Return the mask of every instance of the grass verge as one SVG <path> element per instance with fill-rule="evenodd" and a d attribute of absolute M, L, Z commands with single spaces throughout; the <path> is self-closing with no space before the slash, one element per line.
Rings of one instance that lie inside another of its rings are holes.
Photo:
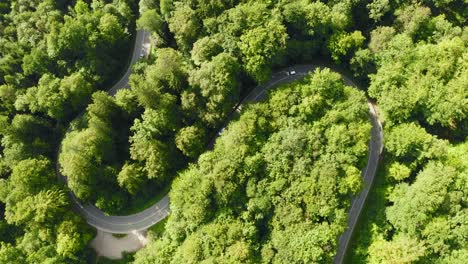
<path fill-rule="evenodd" d="M 168 183 L 161 189 L 154 193 L 152 193 L 146 196 L 141 196 L 133 198 L 129 203 L 128 206 L 119 212 L 119 215 L 129 215 L 138 213 L 150 207 L 156 203 L 160 200 L 166 195 L 167 195 L 170 189 L 171 183 Z"/>
<path fill-rule="evenodd" d="M 167 222 L 168 218 L 168 217 L 149 228 L 149 231 L 153 237 L 161 237 L 165 230 L 165 226 Z"/>
<path fill-rule="evenodd" d="M 118 238 L 123 238 L 127 236 L 127 234 L 112 234 L 113 237 Z"/>
<path fill-rule="evenodd" d="M 378 234 L 385 234 L 387 225 L 386 220 L 385 211 L 387 204 L 386 197 L 389 186 L 389 182 L 387 181 L 385 169 L 387 165 L 384 157 L 381 162 L 372 188 L 369 193 L 364 207 L 354 231 L 349 248 L 344 260 L 344 263 L 355 264 L 362 264 L 369 263 L 368 258 L 368 250 L 374 239 Z"/>

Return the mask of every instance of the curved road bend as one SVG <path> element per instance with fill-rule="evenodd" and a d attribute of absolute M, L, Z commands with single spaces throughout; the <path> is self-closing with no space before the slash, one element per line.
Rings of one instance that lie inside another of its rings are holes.
<path fill-rule="evenodd" d="M 152 206 L 139 213 L 125 216 L 110 216 L 105 214 L 93 205 L 82 205 L 73 193 L 69 192 L 74 203 L 72 208 L 84 216 L 89 225 L 108 233 L 129 233 L 146 229 L 162 220 L 169 215 L 169 198 L 167 195 Z M 370 119 L 372 126 L 371 139 L 369 143 L 369 156 L 367 166 L 362 173 L 364 182 L 364 187 L 360 194 L 353 200 L 348 218 L 348 229 L 341 236 L 339 240 L 338 252 L 335 258 L 335 263 L 342 263 L 358 218 L 360 214 L 377 170 L 378 164 L 383 148 L 383 139 L 382 128 L 377 116 L 373 105 L 369 101 Z M 315 65 L 299 65 L 287 68 L 272 75 L 271 79 L 266 83 L 255 88 L 243 99 L 239 105 L 247 103 L 259 102 L 267 97 L 267 91 L 278 85 L 295 81 L 303 77 L 316 68 L 323 66 Z M 145 49 L 145 45 L 149 45 L 149 33 L 140 30 L 137 33 L 135 44 L 130 64 L 127 70 L 120 80 L 107 92 L 111 95 L 115 95 L 118 90 L 127 88 L 130 74 L 133 66 L 140 57 L 143 52 L 146 56 L 149 51 Z M 66 177 L 60 173 L 60 166 L 57 161 L 57 175 L 62 181 L 66 183 Z M 356 87 L 354 83 L 349 79 L 342 75 L 345 83 L 350 86 Z M 236 114 L 235 110 L 227 119 L 225 123 L 226 125 Z M 287 75 L 292 69 L 297 73 L 293 75 Z"/>
<path fill-rule="evenodd" d="M 70 193 L 73 203 L 73 209 L 85 217 L 88 224 L 100 230 L 111 233 L 129 233 L 135 230 L 141 230 L 153 225 L 166 217 L 169 212 L 169 201 L 167 197 L 165 197 L 148 209 L 136 214 L 127 216 L 108 216 L 93 205 L 83 205 L 71 191 Z M 118 90 L 128 88 L 129 77 L 131 73 L 133 65 L 140 59 L 141 55 L 147 56 L 149 52 L 148 48 L 150 40 L 149 39 L 150 33 L 142 30 L 138 30 L 136 36 L 131 59 L 127 69 L 119 81 L 112 86 L 108 91 L 108 95 L 115 95 Z M 61 174 L 59 161 L 57 162 L 56 173 L 60 181 L 67 183 L 67 178 Z M 83 110 L 78 116 L 78 117 L 84 114 L 85 110 Z M 58 149 L 58 155 L 61 150 L 61 143 Z"/>
<path fill-rule="evenodd" d="M 334 264 L 342 264 L 347 251 L 356 225 L 365 203 L 367 197 L 374 180 L 384 145 L 383 129 L 375 108 L 374 104 L 368 101 L 370 115 L 370 119 L 372 126 L 371 135 L 371 139 L 369 143 L 368 157 L 368 161 L 365 168 L 362 172 L 363 181 L 364 183 L 363 188 L 357 196 L 353 198 L 350 209 L 348 213 L 348 227 L 344 233 L 340 236 L 338 245 L 337 254 L 335 255 Z M 344 76 L 343 77 L 345 84 L 355 87 L 356 86 L 351 80 Z"/>

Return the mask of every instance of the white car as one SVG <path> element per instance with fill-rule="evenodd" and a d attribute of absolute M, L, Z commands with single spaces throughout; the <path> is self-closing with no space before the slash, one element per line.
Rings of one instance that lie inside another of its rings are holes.
<path fill-rule="evenodd" d="M 145 57 L 145 52 L 143 51 L 141 51 L 140 56 L 139 55 L 140 59 Z"/>
<path fill-rule="evenodd" d="M 297 72 L 293 70 L 289 72 L 289 75 L 295 75 L 296 73 Z"/>

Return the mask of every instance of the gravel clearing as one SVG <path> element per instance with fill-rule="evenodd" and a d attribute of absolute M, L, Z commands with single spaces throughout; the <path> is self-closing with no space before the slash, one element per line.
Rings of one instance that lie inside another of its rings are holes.
<path fill-rule="evenodd" d="M 146 235 L 146 230 L 142 231 L 129 233 L 125 237 L 121 238 L 115 238 L 112 234 L 98 230 L 97 235 L 91 242 L 91 247 L 96 251 L 98 256 L 102 256 L 111 259 L 122 259 L 122 252 L 134 252 L 140 249 L 146 245 L 148 241 Z"/>

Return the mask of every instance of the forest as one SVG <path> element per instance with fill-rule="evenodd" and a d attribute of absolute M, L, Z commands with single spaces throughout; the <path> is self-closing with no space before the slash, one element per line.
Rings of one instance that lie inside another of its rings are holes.
<path fill-rule="evenodd" d="M 468 212 L 466 203 L 468 196 L 468 145 L 467 141 L 468 127 L 468 54 L 466 46 L 468 36 L 466 27 L 462 26 L 466 19 L 466 5 L 457 13 L 450 8 L 451 3 L 434 2 L 436 3 L 405 5 L 397 6 L 394 11 L 388 10 L 378 18 L 383 20 L 385 16 L 394 16 L 394 24 L 379 26 L 370 32 L 370 41 L 367 48 L 359 50 L 350 63 L 356 75 L 369 78 L 368 95 L 379 102 L 385 135 L 385 156 L 366 209 L 353 246 L 350 251 L 349 263 L 464 263 L 468 254 L 468 245 L 466 239 L 468 232 Z"/>
<path fill-rule="evenodd" d="M 169 191 L 171 213 L 161 234 L 150 234 L 150 243 L 143 249 L 127 257 L 126 263 L 331 263 L 336 252 L 339 235 L 344 232 L 351 198 L 362 189 L 361 171 L 367 161 L 370 126 L 367 99 L 376 103 L 384 131 L 385 148 L 376 177 L 347 255 L 347 263 L 464 263 L 468 255 L 468 131 L 468 32 L 466 25 L 468 7 L 463 0 L 85 0 L 3 0 L 0 6 L 0 263 L 92 263 L 95 252 L 87 245 L 96 233 L 72 207 L 69 190 L 85 203 L 91 203 L 109 214 L 126 214 L 152 198 Z M 355 80 L 360 89 L 345 86 L 340 75 L 328 69 L 316 70 L 300 81 L 275 88 L 264 102 L 245 105 L 239 117 L 228 125 L 210 151 L 209 144 L 238 103 L 257 85 L 265 83 L 276 70 L 291 65 L 317 61 L 329 65 Z M 151 32 L 151 53 L 133 66 L 129 87 L 112 96 L 105 92 L 117 81 L 128 66 L 138 28 Z M 56 175 L 57 164 L 69 183 L 60 182 Z"/>
<path fill-rule="evenodd" d="M 214 150 L 205 153 L 176 179 L 172 186 L 170 194 L 172 211 L 167 223 L 164 235 L 136 254 L 136 263 L 198 263 L 202 262 L 251 263 L 287 263 L 296 261 L 299 257 L 305 263 L 321 262 L 328 263 L 332 261 L 336 248 L 336 237 L 346 229 L 346 212 L 350 202 L 349 195 L 359 192 L 362 182 L 360 172 L 366 163 L 367 145 L 370 135 L 370 124 L 368 120 L 368 107 L 363 93 L 343 84 L 340 75 L 327 69 L 312 73 L 300 82 L 276 88 L 267 102 L 249 105 L 237 121 L 230 124 L 217 141 Z"/>

